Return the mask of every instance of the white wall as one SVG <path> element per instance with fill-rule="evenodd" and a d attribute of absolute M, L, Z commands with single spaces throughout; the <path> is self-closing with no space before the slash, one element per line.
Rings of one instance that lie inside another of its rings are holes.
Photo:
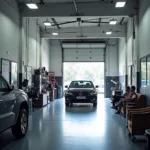
<path fill-rule="evenodd" d="M 33 70 L 38 68 L 40 67 L 42 62 L 41 59 L 41 46 L 40 33 L 39 35 L 40 31 L 38 24 L 37 26 L 36 19 L 34 18 L 23 18 L 22 25 L 23 26 L 22 31 L 23 29 L 22 36 L 22 63 L 25 65 L 31 66 Z M 24 70 L 24 68 L 21 69 Z"/>
<path fill-rule="evenodd" d="M 121 38 L 119 41 L 119 55 L 120 59 L 119 64 L 119 72 L 120 76 L 122 74 L 122 70 L 121 69 L 124 63 L 123 58 L 122 56 L 125 54 L 125 50 L 123 47 L 126 47 L 127 60 L 126 64 L 125 62 L 127 69 L 129 65 L 134 65 L 135 67 L 134 75 L 133 78 L 135 82 L 134 84 L 138 87 L 139 87 L 140 79 L 140 58 L 141 58 L 149 54 L 150 54 L 150 27 L 149 29 L 150 21 L 150 1 L 145 0 L 141 0 L 143 1 L 140 1 L 139 17 L 138 15 L 134 17 L 135 31 L 135 40 L 133 37 L 133 18 L 129 18 L 128 22 L 127 23 L 127 34 L 126 41 L 123 42 Z M 120 50 L 120 49 L 124 49 L 121 53 Z M 127 73 L 128 75 L 128 72 Z"/>
<path fill-rule="evenodd" d="M 118 62 L 118 40 L 116 39 L 110 39 L 108 42 L 106 50 L 106 76 L 117 76 L 119 75 Z"/>
<path fill-rule="evenodd" d="M 138 20 L 139 22 L 138 17 L 139 16 L 135 16 L 134 19 L 132 18 L 129 19 L 127 23 L 127 38 L 126 36 L 127 40 L 126 38 L 127 54 L 127 66 L 132 65 L 136 66 L 135 67 L 135 71 L 138 72 L 139 70 L 138 61 L 139 63 L 139 41 L 140 43 L 139 38 L 139 32 L 138 34 L 139 30 L 138 32 L 139 27 Z M 135 28 L 135 39 L 133 36 L 133 22 L 134 20 Z"/>
<path fill-rule="evenodd" d="M 22 60 L 24 64 L 25 65 L 32 66 L 33 71 L 38 68 L 42 67 L 46 67 L 46 70 L 49 71 L 50 69 L 50 46 L 49 42 L 44 39 L 41 39 L 40 36 L 40 28 L 38 24 L 37 23 L 37 19 L 35 18 L 24 18 L 23 20 L 23 24 L 22 41 L 22 45 L 23 43 L 22 50 L 22 55 L 23 59 Z M 24 70 L 24 68 L 21 69 Z"/>
<path fill-rule="evenodd" d="M 120 38 L 119 41 L 118 50 L 119 56 L 118 60 L 119 58 L 119 76 L 123 76 L 126 75 L 126 38 Z"/>
<path fill-rule="evenodd" d="M 46 70 L 49 71 L 50 71 L 50 55 L 51 57 L 50 50 L 50 45 L 49 41 L 48 41 L 44 39 L 42 39 L 42 67 L 46 67 Z"/>
<path fill-rule="evenodd" d="M 139 46 L 138 44 L 139 48 L 139 58 L 141 58 L 149 54 L 150 54 L 150 1 L 148 0 L 142 0 L 141 2 L 140 0 L 140 4 L 139 21 Z M 141 87 L 140 92 L 144 94 L 145 96 L 146 94 L 147 100 L 147 106 L 150 106 L 150 86 L 146 86 L 148 87 Z"/>
<path fill-rule="evenodd" d="M 20 18 L 19 13 L 17 7 L 17 1 L 8 1 L 10 3 L 7 3 L 6 1 L 2 0 L 0 2 L 0 58 L 3 58 L 18 62 L 19 66 L 19 73 L 24 73 L 24 66 L 28 65 L 32 67 L 33 71 L 38 68 L 44 66 L 49 70 L 50 68 L 49 64 L 50 54 L 49 49 L 50 51 L 49 43 L 44 40 L 43 41 L 41 40 L 40 35 L 40 28 L 38 24 L 37 23 L 37 19 L 35 18 L 23 18 L 21 21 Z M 42 41 L 43 43 L 42 47 L 41 45 Z"/>
<path fill-rule="evenodd" d="M 50 64 L 50 71 L 54 71 L 56 76 L 62 76 L 62 71 L 63 67 L 62 60 L 62 51 L 60 43 L 58 40 L 51 40 L 51 49 Z"/>
<path fill-rule="evenodd" d="M 140 58 L 149 54 L 150 54 L 150 1 L 148 0 L 143 0 L 141 1 L 140 2 L 140 6 L 139 21 L 139 37 L 140 45 L 139 43 L 140 51 Z"/>
<path fill-rule="evenodd" d="M 18 62 L 19 62 L 19 41 L 20 43 L 19 34 L 19 15 L 18 11 L 6 3 L 5 1 L 1 0 L 0 3 L 0 58 L 3 58 L 11 60 Z M 9 54 L 7 52 L 8 50 Z"/>

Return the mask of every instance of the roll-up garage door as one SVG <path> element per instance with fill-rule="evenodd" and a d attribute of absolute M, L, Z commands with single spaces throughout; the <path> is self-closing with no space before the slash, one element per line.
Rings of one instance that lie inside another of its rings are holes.
<path fill-rule="evenodd" d="M 73 47 L 68 48 L 68 46 L 66 49 L 64 45 L 64 47 L 64 55 L 63 53 L 64 58 L 64 62 L 104 62 L 104 57 L 105 47 L 102 47 L 102 46 L 98 48 L 96 47 L 97 48 L 92 47 L 94 48 L 90 47 L 78 47 L 80 46 L 76 47 L 72 48 Z"/>

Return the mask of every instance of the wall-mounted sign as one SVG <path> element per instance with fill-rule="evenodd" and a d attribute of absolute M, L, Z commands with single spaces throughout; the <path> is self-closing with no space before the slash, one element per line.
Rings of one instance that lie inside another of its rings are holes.
<path fill-rule="evenodd" d="M 8 83 L 10 83 L 10 61 L 2 58 L 1 61 L 1 67 L 2 75 L 4 76 Z"/>

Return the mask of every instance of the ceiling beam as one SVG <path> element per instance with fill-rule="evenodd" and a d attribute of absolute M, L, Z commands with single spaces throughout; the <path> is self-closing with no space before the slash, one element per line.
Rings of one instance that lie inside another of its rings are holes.
<path fill-rule="evenodd" d="M 111 38 L 121 38 L 125 37 L 125 34 L 121 33 L 114 33 L 110 35 L 109 36 L 104 33 L 91 34 L 93 33 L 86 34 L 82 37 L 79 36 L 79 34 L 59 34 L 58 36 L 54 36 L 51 34 L 44 33 L 46 34 L 42 34 L 42 38 L 47 39 L 70 39 L 68 40 L 73 39 L 93 39 L 108 38 L 106 39 Z"/>
<path fill-rule="evenodd" d="M 109 25 L 102 25 L 102 23 L 100 29 L 97 25 L 97 27 L 95 26 L 90 26 L 82 28 L 82 32 L 85 33 L 97 33 L 105 31 L 118 31 L 125 32 L 126 30 L 126 25 L 117 25 L 113 26 Z M 56 29 L 56 31 L 61 33 L 62 32 L 66 32 L 73 33 L 75 32 L 79 33 L 81 32 L 81 28 L 79 27 L 68 27 L 66 28 Z M 48 28 L 46 31 L 47 32 L 53 32 L 53 28 Z M 44 33 L 45 33 L 45 31 L 44 29 L 41 29 L 41 32 Z"/>
<path fill-rule="evenodd" d="M 41 37 L 43 38 L 50 39 L 88 39 L 92 38 L 90 39 L 108 38 L 119 38 L 124 37 L 126 36 L 125 29 L 125 25 L 120 26 L 120 25 L 113 26 L 111 27 L 107 25 L 105 26 L 101 25 L 101 27 L 86 27 L 82 28 L 82 30 L 83 37 L 81 37 L 81 29 L 79 28 L 72 27 L 68 28 L 55 29 L 57 30 L 55 31 L 59 33 L 58 36 L 54 36 L 52 35 L 53 29 L 47 29 L 45 32 L 44 28 L 41 33 Z M 108 31 L 112 31 L 113 32 L 112 35 L 106 35 L 107 30 Z"/>
<path fill-rule="evenodd" d="M 136 13 L 136 10 L 134 9 L 136 4 L 135 1 L 137 0 L 130 0 L 126 5 L 124 8 L 115 8 L 115 4 L 113 3 L 100 3 L 96 2 L 90 3 L 78 3 L 78 8 L 80 11 L 80 16 L 124 16 L 129 16 Z M 22 8 L 22 16 L 25 17 L 63 17 L 76 16 L 76 15 L 73 10 L 74 10 L 74 5 L 71 4 L 73 3 L 48 3 L 46 4 L 37 6 L 40 8 L 36 10 L 33 10 L 29 9 L 25 4 Z M 108 10 L 110 11 L 107 11 Z"/>
<path fill-rule="evenodd" d="M 57 26 L 58 29 L 60 29 L 60 27 L 57 23 L 55 19 L 56 18 L 51 18 L 55 26 Z"/>

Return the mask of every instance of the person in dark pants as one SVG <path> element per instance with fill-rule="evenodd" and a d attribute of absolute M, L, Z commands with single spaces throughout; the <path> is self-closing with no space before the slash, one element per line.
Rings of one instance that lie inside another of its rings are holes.
<path fill-rule="evenodd" d="M 118 107 L 118 112 L 117 110 L 116 114 L 120 114 L 122 106 L 123 106 L 123 102 L 129 100 L 127 101 L 131 101 L 131 102 L 137 99 L 137 95 L 135 91 L 136 90 L 135 86 L 131 86 L 131 91 L 128 96 L 129 97 L 125 97 L 125 98 L 120 100 L 116 105 L 116 106 L 112 108 L 117 109 Z"/>
<path fill-rule="evenodd" d="M 130 92 L 130 87 L 128 85 L 126 88 L 126 92 L 122 95 L 116 95 L 114 96 L 112 101 L 113 107 L 110 108 L 114 108 L 115 104 L 121 100 L 121 98 L 125 98 L 128 97 L 128 96 Z"/>

